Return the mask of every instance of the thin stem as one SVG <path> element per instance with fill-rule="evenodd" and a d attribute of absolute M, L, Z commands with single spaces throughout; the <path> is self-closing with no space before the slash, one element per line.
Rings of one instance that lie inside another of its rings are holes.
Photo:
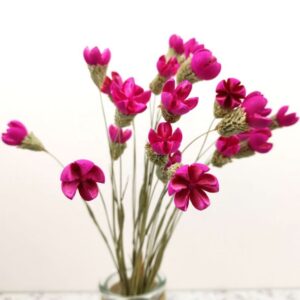
<path fill-rule="evenodd" d="M 115 236 L 114 236 L 110 220 L 108 213 L 107 207 L 104 199 L 102 194 L 100 192 L 100 196 L 104 209 L 106 218 L 110 233 L 111 237 L 115 244 L 116 240 L 115 242 Z"/>
<path fill-rule="evenodd" d="M 206 132 L 201 134 L 195 138 L 186 146 L 185 147 L 182 151 L 182 153 L 183 153 L 195 142 L 202 137 L 212 132 L 216 131 L 216 129 L 211 129 L 213 130 L 210 130 Z"/>
<path fill-rule="evenodd" d="M 196 158 L 198 158 L 197 161 L 199 161 L 199 159 L 203 157 L 207 152 L 209 149 L 210 151 L 210 148 L 214 146 L 216 142 L 217 141 L 213 141 L 200 155 L 200 156 Z"/>
<path fill-rule="evenodd" d="M 98 222 L 97 221 L 93 212 L 89 205 L 84 201 L 83 201 L 88 212 L 95 225 L 103 239 L 109 251 L 109 252 L 117 270 L 119 269 L 117 263 L 113 254 L 113 252 L 109 244 L 108 240 L 106 236 L 102 230 Z"/>
<path fill-rule="evenodd" d="M 205 145 L 210 131 L 215 121 L 215 119 L 214 117 L 210 124 L 208 130 L 206 134 L 203 142 L 197 156 L 195 161 L 198 161 L 201 155 Z"/>
<path fill-rule="evenodd" d="M 93 222 L 97 228 L 107 247 L 112 259 L 114 264 L 118 271 L 119 269 L 114 256 L 111 248 L 109 244 L 108 240 L 106 236 L 102 230 L 98 222 L 97 221 L 93 212 L 89 206 L 85 201 L 83 201 Z M 64 167 L 64 164 L 53 154 L 46 150 L 45 153 L 46 153 L 52 158 L 62 167 Z M 104 203 L 104 199 L 102 197 L 103 201 Z M 100 196 L 102 196 L 101 193 Z"/>
<path fill-rule="evenodd" d="M 50 156 L 52 158 L 62 167 L 64 167 L 64 164 L 53 154 L 47 150 L 43 151 Z"/>

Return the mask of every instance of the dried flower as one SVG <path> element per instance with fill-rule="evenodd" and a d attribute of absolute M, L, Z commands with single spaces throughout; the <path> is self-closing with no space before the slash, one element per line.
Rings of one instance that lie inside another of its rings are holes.
<path fill-rule="evenodd" d="M 109 62 L 111 57 L 111 54 L 109 49 L 106 49 L 101 53 L 98 47 L 95 47 L 90 50 L 88 47 L 86 47 L 83 52 L 84 58 L 87 64 L 90 65 L 96 66 L 97 65 L 105 66 L 108 65 Z"/>
<path fill-rule="evenodd" d="M 172 165 L 177 163 L 181 163 L 182 159 L 182 155 L 181 151 L 177 150 L 176 152 L 169 154 L 168 161 L 165 167 L 165 168 L 169 168 Z"/>
<path fill-rule="evenodd" d="M 112 82 L 117 85 L 121 87 L 123 83 L 123 81 L 119 73 L 115 72 L 111 72 L 111 78 L 107 76 L 106 76 L 104 80 L 101 88 L 101 92 L 102 92 L 110 96 L 111 96 L 111 86 Z"/>
<path fill-rule="evenodd" d="M 235 135 L 228 137 L 224 137 L 222 136 L 217 140 L 216 145 L 217 150 L 222 156 L 227 157 L 231 157 L 238 153 L 240 149 L 240 139 Z"/>
<path fill-rule="evenodd" d="M 147 107 L 147 103 L 150 99 L 151 95 L 151 91 L 145 91 L 139 86 L 135 84 L 134 78 L 128 78 L 122 85 L 112 80 L 111 87 L 111 95 L 114 102 L 118 110 L 124 115 L 135 115 L 144 111 Z"/>
<path fill-rule="evenodd" d="M 194 108 L 195 108 L 198 103 L 198 97 L 189 98 L 187 99 L 190 93 L 192 88 L 192 84 L 187 80 L 182 82 L 175 88 L 175 80 L 169 80 L 164 86 L 161 98 L 162 104 L 161 106 L 162 110 L 162 114 L 166 121 L 173 123 L 173 122 L 178 120 L 180 116 L 187 113 Z"/>
<path fill-rule="evenodd" d="M 26 149 L 34 151 L 46 151 L 46 150 L 41 141 L 35 136 L 33 132 L 29 133 L 28 132 L 24 124 L 23 124 L 19 121 L 15 120 L 8 122 L 8 127 L 7 132 L 2 134 L 2 141 L 8 145 L 17 146 L 22 149 Z"/>
<path fill-rule="evenodd" d="M 174 34 L 170 36 L 169 41 L 169 46 L 174 52 L 174 54 L 180 55 L 184 53 L 184 46 L 183 39 L 179 36 L 175 34 Z"/>
<path fill-rule="evenodd" d="M 246 142 L 249 148 L 250 149 L 255 152 L 261 153 L 265 153 L 269 152 L 272 148 L 273 147 L 272 143 L 267 142 L 272 135 L 271 130 L 268 128 L 264 128 L 262 129 L 251 129 L 251 130 L 247 132 L 241 133 L 238 135 L 239 140 L 245 143 Z"/>
<path fill-rule="evenodd" d="M 218 124 L 217 129 L 220 135 L 226 136 L 230 136 L 242 132 L 247 131 L 251 128 L 256 128 L 258 129 L 265 128 L 271 125 L 272 120 L 266 116 L 270 115 L 271 109 L 265 107 L 268 101 L 260 92 L 252 92 L 246 97 L 241 106 L 229 113 L 225 115 L 221 122 Z"/>
<path fill-rule="evenodd" d="M 150 144 L 152 149 L 156 154 L 161 155 L 168 155 L 175 152 L 179 149 L 182 139 L 182 133 L 180 129 L 178 128 L 173 132 L 171 124 L 166 122 L 163 122 L 158 125 L 157 131 L 150 129 L 148 136 L 149 144 Z"/>
<path fill-rule="evenodd" d="M 185 165 L 177 169 L 174 175 L 170 181 L 168 187 L 168 192 L 170 196 L 175 194 L 174 201 L 176 207 L 181 210 L 186 211 L 188 207 L 190 200 L 195 208 L 199 210 L 202 210 L 206 208 L 210 205 L 210 201 L 206 193 L 207 192 L 215 193 L 219 191 L 219 184 L 217 178 L 211 174 L 207 174 L 209 167 L 203 164 L 195 163 L 191 165 Z"/>
<path fill-rule="evenodd" d="M 177 74 L 177 81 L 180 82 L 184 80 L 188 80 L 192 83 L 202 80 L 209 80 L 213 79 L 218 76 L 221 70 L 221 65 L 213 55 L 211 51 L 206 49 L 202 49 L 195 52 L 193 57 L 186 60 L 181 66 Z"/>
<path fill-rule="evenodd" d="M 228 78 L 227 80 L 223 80 L 219 82 L 216 88 L 216 100 L 220 106 L 224 107 L 225 108 L 231 109 L 231 110 L 241 105 L 242 99 L 244 99 L 246 95 L 246 90 L 245 88 L 238 79 L 232 78 Z"/>
<path fill-rule="evenodd" d="M 23 140 L 25 139 L 28 134 L 28 132 L 24 124 L 19 121 L 15 120 L 12 120 L 7 124 L 8 128 L 6 132 L 7 133 L 2 133 L 2 140 L 5 144 L 13 146 L 19 146 L 21 145 Z"/>
<path fill-rule="evenodd" d="M 153 93 L 157 95 L 161 93 L 164 83 L 170 78 L 175 75 L 179 67 L 179 64 L 176 57 L 172 57 L 167 60 L 165 56 L 164 55 L 159 58 L 159 59 L 157 63 L 157 69 L 159 73 L 151 83 L 150 88 Z"/>
<path fill-rule="evenodd" d="M 84 50 L 83 55 L 85 60 L 88 65 L 91 76 L 91 77 L 93 81 L 99 89 L 100 89 L 103 83 L 106 74 L 107 66 L 110 60 L 111 56 L 110 50 L 106 49 L 101 53 L 97 46 L 95 47 L 90 50 L 87 46 Z"/>
<path fill-rule="evenodd" d="M 95 199 L 98 195 L 99 191 L 97 183 L 105 183 L 105 176 L 102 170 L 92 162 L 88 160 L 77 160 L 64 168 L 61 174 L 62 190 L 65 196 L 70 199 L 73 199 L 78 188 L 78 190 L 81 196 L 85 201 L 89 201 Z"/>
<path fill-rule="evenodd" d="M 195 38 L 191 38 L 191 39 L 184 43 L 184 53 L 186 58 L 188 58 L 190 55 L 195 53 L 200 50 L 204 49 L 204 45 L 197 42 Z"/>
<path fill-rule="evenodd" d="M 129 129 L 124 130 L 114 125 L 110 125 L 109 128 L 109 135 L 111 142 L 116 143 L 123 144 L 127 142 L 130 138 L 132 134 L 132 131 Z"/>
<path fill-rule="evenodd" d="M 275 121 L 276 121 L 279 127 L 284 127 L 293 125 L 298 122 L 299 118 L 300 117 L 297 117 L 296 113 L 291 113 L 287 114 L 288 108 L 290 107 L 286 106 L 282 106 L 278 111 L 275 117 Z"/>
<path fill-rule="evenodd" d="M 242 106 L 247 116 L 247 122 L 250 127 L 257 128 L 264 128 L 270 126 L 272 120 L 269 118 L 266 117 L 271 113 L 271 109 L 267 108 L 266 107 L 268 101 L 261 93 L 256 91 L 249 94 L 245 99 L 242 104 Z"/>
<path fill-rule="evenodd" d="M 129 129 L 124 130 L 121 128 L 114 125 L 110 125 L 109 128 L 109 135 L 111 143 L 110 149 L 111 155 L 114 160 L 117 160 L 123 153 L 126 148 L 126 143 L 132 135 L 132 131 Z"/>

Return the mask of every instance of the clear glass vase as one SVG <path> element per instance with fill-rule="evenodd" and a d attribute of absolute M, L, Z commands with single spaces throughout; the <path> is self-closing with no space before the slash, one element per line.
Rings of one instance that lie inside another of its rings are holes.
<path fill-rule="evenodd" d="M 114 292 L 114 287 L 116 287 L 119 281 L 119 277 L 117 273 L 113 273 L 115 274 L 110 275 L 107 279 L 100 283 L 99 288 L 100 288 L 101 296 L 101 300 L 166 300 L 166 279 L 164 276 L 158 275 L 156 279 L 155 286 L 152 290 L 144 294 L 142 294 L 134 296 L 123 296 L 119 294 Z"/>

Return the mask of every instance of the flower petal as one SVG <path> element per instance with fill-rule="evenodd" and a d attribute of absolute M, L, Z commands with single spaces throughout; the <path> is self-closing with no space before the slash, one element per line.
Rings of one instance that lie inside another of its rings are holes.
<path fill-rule="evenodd" d="M 72 200 L 74 197 L 76 193 L 77 188 L 79 184 L 79 182 L 78 181 L 74 181 L 72 182 L 62 182 L 61 186 L 62 190 L 62 191 L 66 197 Z"/>
<path fill-rule="evenodd" d="M 81 182 L 78 187 L 79 192 L 81 196 L 85 201 L 89 201 L 94 199 L 98 196 L 99 190 L 97 185 L 96 182 L 95 182 L 91 180 L 86 180 L 88 181 Z"/>
<path fill-rule="evenodd" d="M 188 207 L 189 203 L 189 201 L 190 191 L 187 189 L 185 189 L 181 191 L 176 193 L 174 199 L 175 206 L 179 209 L 183 211 L 186 211 Z"/>
<path fill-rule="evenodd" d="M 203 210 L 205 209 L 210 205 L 210 201 L 206 193 L 200 189 L 198 189 L 194 188 L 190 193 L 190 198 L 192 203 L 195 208 L 199 210 Z"/>

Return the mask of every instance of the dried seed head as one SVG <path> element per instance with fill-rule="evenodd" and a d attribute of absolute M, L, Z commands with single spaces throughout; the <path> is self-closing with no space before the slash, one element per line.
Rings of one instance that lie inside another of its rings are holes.
<path fill-rule="evenodd" d="M 162 115 L 165 120 L 170 123 L 174 123 L 178 121 L 179 120 L 181 116 L 179 115 L 174 115 L 170 113 L 161 105 L 161 109 Z"/>
<path fill-rule="evenodd" d="M 117 160 L 123 153 L 127 146 L 126 143 L 121 143 L 123 144 L 117 143 L 111 143 L 110 146 L 110 150 L 111 156 L 113 160 Z"/>
<path fill-rule="evenodd" d="M 191 59 L 186 59 L 181 65 L 177 73 L 177 83 L 179 83 L 185 80 L 187 80 L 193 83 L 200 81 L 200 80 L 192 70 L 191 67 Z"/>
<path fill-rule="evenodd" d="M 118 109 L 116 109 L 115 114 L 115 124 L 119 127 L 124 128 L 122 127 L 126 127 L 130 125 L 135 116 L 136 115 L 125 115 L 121 113 Z"/>
<path fill-rule="evenodd" d="M 224 116 L 224 117 L 217 126 L 216 128 L 219 134 L 223 136 L 229 136 L 243 132 L 249 130 L 249 127 L 246 120 L 246 114 L 242 108 L 237 108 L 230 113 Z"/>
<path fill-rule="evenodd" d="M 90 73 L 92 79 L 96 86 L 100 89 L 104 81 L 106 74 L 107 69 L 107 65 L 104 66 L 100 65 L 88 65 L 88 66 Z"/>
<path fill-rule="evenodd" d="M 163 86 L 167 80 L 167 78 L 162 76 L 158 74 L 150 84 L 150 89 L 155 95 L 159 95 L 162 92 Z"/>
<path fill-rule="evenodd" d="M 232 161 L 231 158 L 227 157 L 225 157 L 217 151 L 215 151 L 211 160 L 212 165 L 216 166 L 217 167 L 221 167 L 228 163 L 230 163 Z"/>
<path fill-rule="evenodd" d="M 46 150 L 41 141 L 35 136 L 33 132 L 31 132 L 24 138 L 22 142 L 18 147 L 24 149 L 26 149 L 34 151 L 46 151 Z"/>
<path fill-rule="evenodd" d="M 218 104 L 218 103 L 216 100 L 214 103 L 214 114 L 215 118 L 223 118 L 223 117 L 231 112 L 233 111 L 231 109 L 227 109 Z"/>
<path fill-rule="evenodd" d="M 239 158 L 237 159 L 249 157 L 254 155 L 256 153 L 251 149 L 250 149 L 247 143 L 243 143 L 242 142 L 241 147 L 239 151 L 234 157 L 235 158 Z"/>
<path fill-rule="evenodd" d="M 160 155 L 154 152 L 150 144 L 148 142 L 145 147 L 147 157 L 148 157 L 150 161 L 151 161 L 155 164 L 159 166 L 165 166 L 168 160 L 168 155 Z"/>

